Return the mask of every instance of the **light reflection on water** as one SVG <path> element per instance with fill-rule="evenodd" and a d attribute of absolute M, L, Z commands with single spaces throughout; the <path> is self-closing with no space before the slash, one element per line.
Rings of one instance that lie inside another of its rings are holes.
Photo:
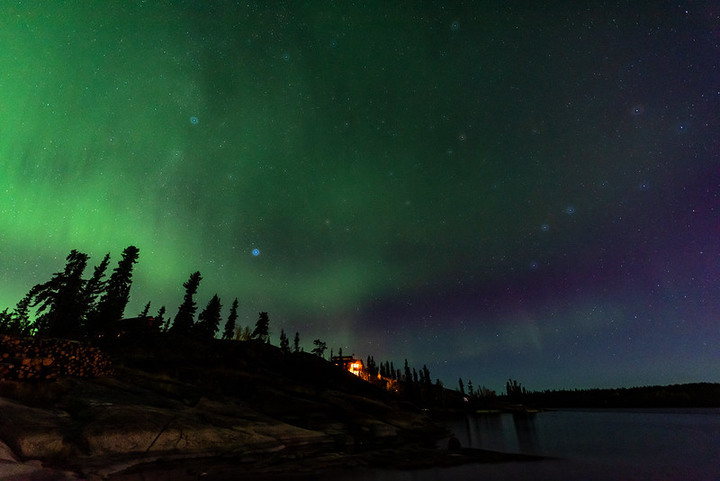
<path fill-rule="evenodd" d="M 452 474 L 456 480 L 475 479 L 479 471 L 493 479 L 540 480 L 562 479 L 569 480 L 639 479 L 656 480 L 720 480 L 720 409 L 699 409 L 667 410 L 562 410 L 529 415 L 474 415 L 448 424 L 464 446 L 501 451 L 545 455 L 559 458 L 559 460 L 536 463 L 514 463 L 469 467 L 458 467 Z"/>
<path fill-rule="evenodd" d="M 446 468 L 401 471 L 372 469 L 347 470 L 304 477 L 298 473 L 250 479 L 334 481 L 341 478 L 345 481 L 473 481 L 477 480 L 550 481 L 601 481 L 608 480 L 657 481 L 720 481 L 720 409 L 697 409 L 693 410 L 655 410 L 633 411 L 606 410 L 582 411 L 565 410 L 528 415 L 497 414 L 493 415 L 469 415 L 447 424 L 464 447 L 550 456 L 556 459 L 540 461 L 466 465 Z M 209 476 L 211 480 L 239 479 L 237 470 L 224 476 Z M 172 479 L 146 475 L 137 480 L 168 481 Z M 126 477 L 122 481 L 136 481 L 136 478 Z M 171 481 L 180 480 L 176 475 Z"/>
<path fill-rule="evenodd" d="M 550 456 L 556 459 L 536 462 L 518 462 L 468 465 L 449 468 L 397 472 L 377 471 L 347 476 L 347 481 L 430 481 L 443 480 L 466 481 L 482 480 L 545 481 L 598 481 L 611 480 L 720 481 L 720 409 L 680 410 L 574 410 L 566 410 L 527 415 L 519 414 L 471 415 L 447 424 L 464 447 Z"/>

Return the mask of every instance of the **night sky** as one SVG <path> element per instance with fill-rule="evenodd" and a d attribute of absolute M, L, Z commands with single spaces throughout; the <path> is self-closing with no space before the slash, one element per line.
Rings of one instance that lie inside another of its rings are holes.
<path fill-rule="evenodd" d="M 224 320 L 235 296 L 239 299 L 241 325 L 254 325 L 260 310 L 269 312 L 273 344 L 283 328 L 309 351 L 316 337 L 347 354 L 429 367 L 432 376 L 455 388 L 458 376 L 500 391 L 509 376 L 531 389 L 624 386 L 720 380 L 720 9 L 715 2 L 572 2 L 330 2 L 116 1 L 1 2 L 0 22 L 0 309 L 13 306 L 34 285 L 63 269 L 67 253 L 74 248 L 91 255 L 86 277 L 108 251 L 114 267 L 128 244 L 141 249 L 126 316 L 134 316 L 151 300 L 151 315 L 163 304 L 174 317 L 184 292 L 181 284 L 197 269 L 204 276 L 196 300 L 201 310 L 216 292 L 222 299 Z"/>

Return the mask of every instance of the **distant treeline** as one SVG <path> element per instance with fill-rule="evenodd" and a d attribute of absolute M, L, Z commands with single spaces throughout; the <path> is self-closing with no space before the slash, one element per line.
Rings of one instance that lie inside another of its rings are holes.
<path fill-rule="evenodd" d="M 694 383 L 663 386 L 652 386 L 625 388 L 605 389 L 570 390 L 551 390 L 531 392 L 526 391 L 513 399 L 527 406 L 547 408 L 659 408 L 682 407 L 720 407 L 720 383 Z"/>

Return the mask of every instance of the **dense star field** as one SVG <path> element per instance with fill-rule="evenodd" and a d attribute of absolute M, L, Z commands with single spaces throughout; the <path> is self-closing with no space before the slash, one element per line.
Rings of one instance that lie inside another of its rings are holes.
<path fill-rule="evenodd" d="M 509 376 L 531 389 L 618 386 L 719 380 L 720 312 L 720 164 L 720 10 L 714 2 L 618 2 L 586 7 L 584 2 L 509 6 L 504 2 L 312 2 L 308 5 L 197 0 L 181 2 L 3 2 L 0 9 L 0 308 L 11 307 L 34 285 L 61 271 L 71 248 L 91 255 L 87 274 L 110 251 L 113 267 L 128 244 L 140 248 L 127 316 L 135 316 L 149 300 L 152 314 L 164 304 L 173 317 L 183 297 L 182 283 L 197 269 L 203 276 L 197 299 L 201 310 L 217 292 L 226 317 L 233 298 L 239 298 L 240 325 L 254 325 L 259 311 L 269 311 L 272 336 L 298 331 L 306 351 L 317 337 L 347 354 L 428 366 L 432 375 L 455 387 L 458 376 L 499 391 Z"/>

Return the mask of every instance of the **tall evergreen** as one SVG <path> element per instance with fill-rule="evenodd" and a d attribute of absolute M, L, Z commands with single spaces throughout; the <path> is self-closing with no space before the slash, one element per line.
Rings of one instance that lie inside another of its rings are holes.
<path fill-rule="evenodd" d="M 422 368 L 424 380 L 427 385 L 428 383 L 428 385 L 432 383 L 430 374 L 429 370 L 426 365 L 423 365 L 423 370 Z"/>
<path fill-rule="evenodd" d="M 299 343 L 300 345 L 300 338 L 299 333 L 297 330 L 294 337 L 293 346 L 294 353 L 295 352 L 300 352 L 300 348 Z"/>
<path fill-rule="evenodd" d="M 281 329 L 280 340 L 280 349 L 284 352 L 290 352 L 289 343 L 289 341 L 283 329 Z"/>
<path fill-rule="evenodd" d="M 209 302 L 204 310 L 198 315 L 198 321 L 195 325 L 194 328 L 200 338 L 207 339 L 214 339 L 217 332 L 218 331 L 221 318 L 221 312 L 222 306 L 219 298 L 216 293 Z"/>
<path fill-rule="evenodd" d="M 202 279 L 200 272 L 196 270 L 183 285 L 186 290 L 183 302 L 179 307 L 178 312 L 170 329 L 171 333 L 179 335 L 189 335 L 191 331 L 194 321 L 194 316 L 197 309 L 197 306 L 194 300 L 194 295 L 196 294 L 199 284 Z"/>
<path fill-rule="evenodd" d="M 151 304 L 151 301 L 148 301 L 143 310 L 140 312 L 138 317 L 147 317 L 148 315 Z"/>
<path fill-rule="evenodd" d="M 227 340 L 232 340 L 234 335 L 235 329 L 236 321 L 238 317 L 237 311 L 238 307 L 238 300 L 239 299 L 235 298 L 230 310 L 226 324 L 223 332 L 222 339 Z"/>
<path fill-rule="evenodd" d="M 29 311 L 35 297 L 38 294 L 39 286 L 35 286 L 18 302 L 12 313 L 8 314 L 7 322 L 5 328 L 6 332 L 13 335 L 25 335 L 30 334 L 31 328 L 31 323 L 29 319 Z"/>
<path fill-rule="evenodd" d="M 37 311 L 39 315 L 34 326 L 39 334 L 54 337 L 79 337 L 81 328 L 80 321 L 85 309 L 83 295 L 84 282 L 82 275 L 87 263 L 88 255 L 73 249 L 66 258 L 67 262 L 63 272 L 54 274 L 49 282 L 38 285 L 33 288 L 36 292 L 33 306 L 39 306 Z"/>
<path fill-rule="evenodd" d="M 167 321 L 165 318 L 166 308 L 164 304 L 158 311 L 156 318 L 157 325 L 160 326 L 162 331 L 166 332 L 169 326 L 169 317 Z"/>
<path fill-rule="evenodd" d="M 123 317 L 124 311 L 129 299 L 129 295 L 132 282 L 132 275 L 133 265 L 136 263 L 139 256 L 139 249 L 134 246 L 129 246 L 123 251 L 121 259 L 108 280 L 106 286 L 105 291 L 98 304 L 96 312 L 91 317 L 89 329 L 91 334 L 96 334 L 101 333 Z"/>
<path fill-rule="evenodd" d="M 252 333 L 252 339 L 256 339 L 260 340 L 264 342 L 269 342 L 269 318 L 267 312 L 259 312 L 259 318 Z"/>
<path fill-rule="evenodd" d="M 99 265 L 94 267 L 93 275 L 86 283 L 83 289 L 83 302 L 85 311 L 82 321 L 87 328 L 88 320 L 97 310 L 97 303 L 99 296 L 106 290 L 107 280 L 104 279 L 106 271 L 110 261 L 110 254 L 108 252 Z"/>

